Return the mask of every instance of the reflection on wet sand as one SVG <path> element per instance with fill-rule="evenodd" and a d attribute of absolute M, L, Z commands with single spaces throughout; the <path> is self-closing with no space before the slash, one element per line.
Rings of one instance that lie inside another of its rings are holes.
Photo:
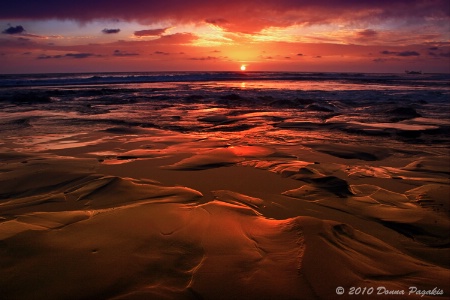
<path fill-rule="evenodd" d="M 39 91 L 50 100 L 19 104 L 14 99 L 22 90 L 7 90 L 1 107 L 0 152 L 0 292 L 7 299 L 72 299 L 95 298 L 131 299 L 335 299 L 337 287 L 365 286 L 407 291 L 411 285 L 423 290 L 442 289 L 448 296 L 449 264 L 449 145 L 444 96 L 425 101 L 429 91 L 412 91 L 407 102 L 397 95 L 398 85 L 385 92 L 382 86 L 361 91 L 361 86 L 322 81 L 320 91 L 304 82 L 237 81 L 193 84 L 151 84 L 116 86 L 101 90 L 88 87 L 43 89 Z"/>

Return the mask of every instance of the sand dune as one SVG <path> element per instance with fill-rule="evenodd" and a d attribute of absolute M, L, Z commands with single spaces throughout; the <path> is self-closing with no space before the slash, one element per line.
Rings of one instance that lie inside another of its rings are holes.
<path fill-rule="evenodd" d="M 214 149 L 209 151 L 205 151 L 201 153 L 182 160 L 172 165 L 165 167 L 169 169 L 182 170 L 197 170 L 232 165 L 243 161 L 247 158 L 258 157 L 265 157 L 276 153 L 275 151 L 269 148 L 257 146 L 240 146 L 234 147 L 235 146 L 221 149 Z"/>
<path fill-rule="evenodd" d="M 340 158 L 349 159 L 357 159 L 361 160 L 370 161 L 381 160 L 390 156 L 391 154 L 388 149 L 374 146 L 368 146 L 360 145 L 356 148 L 354 145 L 336 144 L 328 145 L 323 143 L 319 144 L 310 143 L 308 145 L 317 151 L 326 153 Z"/>
<path fill-rule="evenodd" d="M 431 246 L 447 246 L 450 242 L 448 231 L 450 227 L 450 223 L 448 219 L 426 210 L 412 202 L 404 195 L 385 190 L 376 186 L 367 185 L 351 186 L 352 195 L 344 199 L 335 197 L 335 193 L 328 193 L 322 189 L 314 186 L 305 185 L 296 190 L 287 191 L 283 194 L 301 199 L 309 199 L 318 204 L 337 209 L 349 213 L 367 218 L 374 219 L 386 226 L 412 237 L 416 240 Z"/>
<path fill-rule="evenodd" d="M 27 163 L 20 162 L 17 155 L 11 155 L 8 163 L 1 166 L 0 181 L 2 193 L 0 233 L 1 268 L 0 291 L 4 299 L 75 299 L 102 298 L 125 299 L 275 299 L 330 299 L 336 297 L 336 287 L 364 286 L 408 291 L 409 286 L 418 286 L 422 289 L 445 288 L 450 275 L 447 269 L 419 260 L 403 253 L 382 241 L 342 223 L 304 216 L 278 220 L 265 217 L 262 212 L 270 206 L 271 199 L 263 199 L 226 190 L 212 191 L 217 199 L 201 204 L 202 193 L 185 187 L 167 187 L 150 180 L 125 178 L 96 174 L 93 170 L 98 161 L 90 159 L 83 160 L 54 158 L 28 159 Z M 431 211 L 410 200 L 422 194 L 429 200 L 443 187 L 439 185 L 430 185 L 406 192 L 409 197 L 369 185 L 343 185 L 336 179 L 325 179 L 304 184 L 300 189 L 285 193 L 290 197 L 313 201 L 318 204 L 379 221 L 408 224 L 427 231 L 426 237 L 442 240 L 448 224 Z M 243 155 L 264 156 L 272 153 L 264 148 L 245 148 L 232 150 L 235 158 Z M 351 194 L 339 195 L 335 191 L 343 189 Z"/>

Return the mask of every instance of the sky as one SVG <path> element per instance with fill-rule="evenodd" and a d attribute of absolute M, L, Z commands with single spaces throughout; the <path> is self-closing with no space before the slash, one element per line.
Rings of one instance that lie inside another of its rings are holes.
<path fill-rule="evenodd" d="M 0 73 L 116 72 L 147 71 L 237 71 L 244 65 L 251 71 L 340 72 L 403 72 L 407 70 L 450 73 L 450 0 L 280 0 L 128 0 L 124 1 L 102 0 L 81 0 L 73 1 L 51 0 L 4 1 L 0 10 Z"/>

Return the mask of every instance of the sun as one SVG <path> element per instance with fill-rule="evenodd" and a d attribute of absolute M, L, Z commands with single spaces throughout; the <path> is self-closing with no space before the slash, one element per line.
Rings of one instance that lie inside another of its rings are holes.
<path fill-rule="evenodd" d="M 240 69 L 241 71 L 245 71 L 246 69 L 246 65 L 241 65 Z"/>

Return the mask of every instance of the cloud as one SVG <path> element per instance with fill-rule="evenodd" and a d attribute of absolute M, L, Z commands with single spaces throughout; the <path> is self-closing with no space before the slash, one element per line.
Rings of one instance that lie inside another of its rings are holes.
<path fill-rule="evenodd" d="M 378 32 L 372 29 L 366 29 L 364 30 L 363 30 L 356 32 L 354 37 L 356 41 L 361 42 L 366 42 L 376 40 L 378 37 Z"/>
<path fill-rule="evenodd" d="M 229 23 L 230 22 L 225 19 L 221 18 L 216 18 L 218 19 L 205 19 L 205 22 L 210 24 L 217 25 L 225 25 Z"/>
<path fill-rule="evenodd" d="M 3 31 L 2 32 L 3 34 L 14 35 L 19 35 L 23 37 L 37 38 L 42 39 L 46 39 L 50 37 L 57 37 L 55 36 L 44 36 L 33 34 L 26 33 L 26 31 L 23 26 L 19 25 L 17 26 L 11 26 L 6 29 Z"/>
<path fill-rule="evenodd" d="M 49 50 L 70 51 L 85 52 L 89 53 L 100 52 L 104 48 L 103 53 L 114 53 L 114 51 L 119 50 L 119 53 L 128 54 L 134 53 L 142 56 L 147 55 L 161 55 L 165 53 L 172 55 L 177 54 L 182 54 L 186 48 L 183 47 L 190 47 L 190 43 L 199 38 L 195 35 L 190 33 L 175 33 L 177 34 L 165 35 L 155 39 L 144 39 L 120 40 L 108 43 L 102 44 L 76 45 L 70 46 L 55 46 L 48 49 Z M 0 38 L 0 44 L 3 42 Z"/>
<path fill-rule="evenodd" d="M 378 32 L 372 29 L 367 29 L 357 32 L 357 36 L 365 38 L 370 38 L 374 37 L 378 35 Z"/>
<path fill-rule="evenodd" d="M 11 26 L 3 31 L 2 32 L 3 34 L 7 34 L 11 35 L 16 34 L 20 34 L 26 31 L 25 30 L 22 25 L 19 25 L 14 27 L 12 26 Z"/>
<path fill-rule="evenodd" d="M 403 57 L 412 56 L 420 56 L 420 53 L 419 53 L 415 51 L 405 51 L 397 53 L 397 56 L 405 56 Z"/>
<path fill-rule="evenodd" d="M 64 55 L 66 56 L 64 57 L 70 57 L 78 59 L 88 58 L 89 57 L 96 56 L 95 54 L 91 53 L 69 53 Z"/>
<path fill-rule="evenodd" d="M 105 34 L 115 34 L 120 32 L 120 29 L 108 29 L 106 28 L 101 31 Z"/>
<path fill-rule="evenodd" d="M 92 53 L 68 53 L 64 55 L 52 55 L 54 56 L 48 55 L 40 55 L 36 58 L 39 59 L 58 59 L 66 57 L 70 58 L 81 59 L 82 59 L 95 56 L 99 56 Z"/>
<path fill-rule="evenodd" d="M 419 53 L 415 51 L 406 51 L 398 52 L 385 50 L 380 52 L 380 53 L 384 55 L 392 55 L 405 57 L 414 56 L 420 56 L 420 53 Z"/>
<path fill-rule="evenodd" d="M 448 0 L 385 0 L 369 1 L 347 0 L 334 1 L 326 0 L 225 0 L 212 1 L 208 0 L 187 1 L 183 0 L 148 1 L 137 0 L 118 1 L 111 5 L 111 0 L 95 0 L 61 1 L 51 0 L 41 1 L 36 6 L 36 0 L 20 0 L 4 5 L 0 11 L 0 19 L 10 20 L 15 19 L 58 19 L 63 20 L 70 19 L 84 22 L 99 19 L 118 19 L 128 21 L 137 21 L 142 24 L 156 24 L 163 21 L 169 21 L 175 24 L 180 23 L 208 23 L 242 32 L 258 31 L 272 26 L 285 27 L 295 24 L 329 24 L 334 22 L 361 23 L 375 23 L 388 19 L 431 20 L 429 18 L 449 20 L 450 12 L 448 8 Z"/>
<path fill-rule="evenodd" d="M 170 53 L 161 51 L 155 51 L 154 54 L 159 55 L 170 55 Z"/>
<path fill-rule="evenodd" d="M 208 56 L 204 57 L 195 57 L 189 58 L 190 60 L 201 61 L 206 61 L 217 60 L 220 58 L 218 57 L 211 56 Z"/>
<path fill-rule="evenodd" d="M 43 55 L 40 55 L 36 58 L 40 60 L 51 59 L 56 59 L 61 58 L 64 56 L 62 55 L 52 55 L 54 56 L 47 55 L 41 54 Z"/>
<path fill-rule="evenodd" d="M 171 44 L 173 45 L 178 44 L 185 44 L 193 42 L 193 41 L 198 39 L 198 38 L 195 34 L 189 33 L 174 33 L 176 34 L 164 35 L 162 36 L 157 40 L 152 43 Z"/>
<path fill-rule="evenodd" d="M 158 29 L 152 29 L 136 31 L 135 30 L 134 35 L 139 37 L 152 36 L 159 36 L 165 33 L 168 28 L 162 28 Z"/>
<path fill-rule="evenodd" d="M 123 57 L 133 56 L 137 56 L 140 54 L 136 53 L 130 53 L 125 51 L 115 50 L 113 53 L 114 56 Z"/>

